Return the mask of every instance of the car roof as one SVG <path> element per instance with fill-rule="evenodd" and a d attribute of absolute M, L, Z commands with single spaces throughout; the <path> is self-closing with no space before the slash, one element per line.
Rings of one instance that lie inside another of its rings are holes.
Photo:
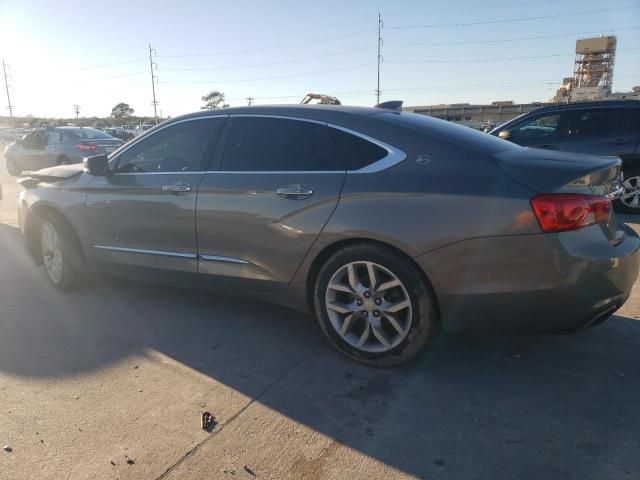
<path fill-rule="evenodd" d="M 564 104 L 559 104 L 544 106 L 529 113 L 538 113 L 550 111 L 575 110 L 581 109 L 605 107 L 614 108 L 640 108 L 640 101 L 636 100 L 606 100 L 602 101 L 579 102 Z"/>
<path fill-rule="evenodd" d="M 205 110 L 176 117 L 169 121 L 173 121 L 217 115 L 231 115 L 235 114 L 283 116 L 292 116 L 323 121 L 339 120 L 341 118 L 356 116 L 363 117 L 372 117 L 382 114 L 391 112 L 401 114 L 392 110 L 379 108 L 331 105 L 318 104 L 310 105 L 288 104 L 290 105 L 275 105 L 232 107 L 218 110 Z"/>

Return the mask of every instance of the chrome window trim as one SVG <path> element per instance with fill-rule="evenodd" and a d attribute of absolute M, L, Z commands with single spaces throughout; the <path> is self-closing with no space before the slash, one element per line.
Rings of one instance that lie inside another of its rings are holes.
<path fill-rule="evenodd" d="M 144 140 L 150 138 L 160 132 L 172 126 L 184 123 L 201 120 L 215 118 L 228 118 L 230 114 L 218 114 L 214 115 L 209 115 L 190 118 L 175 121 L 163 126 L 157 126 L 148 130 L 143 134 L 131 140 L 129 144 L 125 144 L 124 149 L 120 151 L 116 151 L 114 156 L 108 160 L 109 165 L 112 161 L 117 161 L 118 158 L 127 151 Z M 133 174 L 139 175 L 140 174 L 159 174 L 157 173 L 165 174 L 186 173 L 188 172 L 134 172 Z M 114 172 L 110 175 L 129 175 L 132 173 L 122 173 Z"/>
<path fill-rule="evenodd" d="M 117 175 L 121 176 L 128 175 L 195 175 L 197 174 L 202 175 L 208 172 L 204 171 L 189 171 L 185 172 L 131 172 L 113 173 L 110 175 Z"/>
<path fill-rule="evenodd" d="M 228 263 L 239 264 L 248 264 L 249 262 L 238 258 L 214 255 L 199 255 L 200 260 L 208 261 Z"/>
<path fill-rule="evenodd" d="M 327 122 L 322 121 L 313 119 L 310 119 L 302 117 L 298 117 L 283 115 L 256 114 L 246 114 L 230 114 L 229 117 L 232 118 L 238 117 L 243 118 L 249 117 L 264 118 L 271 118 L 287 120 L 301 121 L 311 123 L 327 126 Z"/>
<path fill-rule="evenodd" d="M 197 254 L 164 251 L 156 250 L 142 249 L 122 247 L 117 247 L 101 245 L 94 245 L 93 248 L 105 250 L 122 252 L 127 253 L 135 253 L 162 256 L 195 259 L 199 256 L 195 255 Z"/>

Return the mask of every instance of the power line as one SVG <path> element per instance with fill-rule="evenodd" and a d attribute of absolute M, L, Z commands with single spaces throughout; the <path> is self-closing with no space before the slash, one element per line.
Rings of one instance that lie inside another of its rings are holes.
<path fill-rule="evenodd" d="M 575 32 L 562 34 L 544 35 L 525 37 L 520 37 L 501 39 L 473 40 L 469 41 L 454 41 L 446 42 L 424 43 L 408 43 L 392 44 L 391 46 L 401 47 L 414 46 L 427 46 L 431 47 L 436 46 L 461 45 L 482 44 L 502 43 L 553 38 L 567 37 L 583 35 L 592 35 L 599 34 L 603 32 L 617 33 L 622 31 L 635 30 L 640 29 L 640 25 L 635 27 L 602 29 L 597 31 L 581 32 Z"/>
<path fill-rule="evenodd" d="M 306 57 L 298 58 L 280 61 L 253 64 L 229 65 L 218 67 L 197 67 L 175 68 L 171 68 L 163 69 L 163 71 L 212 71 L 232 69 L 268 66 L 285 64 L 311 60 L 309 56 Z M 313 56 L 313 59 L 331 57 L 370 49 L 376 47 L 373 45 L 370 46 L 336 52 L 320 55 Z"/>
<path fill-rule="evenodd" d="M 563 17 L 608 12 L 632 9 L 640 7 L 640 5 L 632 5 L 628 6 L 602 9 L 577 11 L 569 13 L 549 15 L 539 16 L 523 17 L 508 19 L 489 20 L 483 21 L 463 23 L 422 25 L 413 25 L 395 26 L 389 27 L 395 29 L 406 29 L 429 28 L 458 27 L 507 23 L 520 22 L 538 20 L 553 18 L 559 18 Z"/>
<path fill-rule="evenodd" d="M 248 82 L 268 80 L 300 77 L 333 72 L 360 68 L 375 65 L 374 63 L 368 63 L 364 64 L 352 65 L 332 69 L 287 75 L 266 77 L 259 78 L 227 80 L 215 80 L 176 82 L 158 82 L 164 84 L 194 84 L 231 83 Z"/>
<path fill-rule="evenodd" d="M 338 39 L 369 33 L 377 29 L 367 29 L 359 31 L 333 36 L 320 38 L 313 40 L 280 45 L 276 46 L 257 49 L 248 49 L 222 52 L 210 53 L 187 54 L 173 55 L 162 55 L 158 58 L 175 58 L 198 57 L 203 57 L 220 56 L 236 54 L 260 52 L 307 45 Z"/>
<path fill-rule="evenodd" d="M 395 61 L 389 63 L 398 64 L 409 64 L 432 63 L 459 63 L 482 62 L 507 61 L 521 60 L 540 59 L 555 57 L 573 57 L 574 53 L 556 53 L 558 54 L 553 54 L 529 56 L 509 57 L 480 58 L 470 59 L 449 59 L 445 60 L 441 59 L 431 59 L 411 61 Z M 628 51 L 640 49 L 640 47 L 634 47 L 619 49 L 616 51 Z"/>
<path fill-rule="evenodd" d="M 67 71 L 78 71 L 96 69 L 122 65 L 140 62 L 147 59 L 144 57 L 139 57 L 139 58 L 122 61 L 113 63 L 105 64 L 95 65 L 84 67 L 76 67 L 60 69 L 52 70 L 54 71 L 58 71 L 62 72 Z"/>

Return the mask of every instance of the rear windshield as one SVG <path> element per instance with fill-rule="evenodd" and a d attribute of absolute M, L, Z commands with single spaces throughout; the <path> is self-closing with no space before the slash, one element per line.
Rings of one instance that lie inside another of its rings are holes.
<path fill-rule="evenodd" d="M 437 119 L 422 114 L 408 113 L 404 112 L 400 114 L 388 112 L 377 116 L 377 118 L 399 126 L 409 128 L 416 131 L 425 133 L 453 143 L 457 143 L 486 152 L 491 154 L 507 150 L 513 150 L 521 148 L 513 143 L 468 127 Z"/>
<path fill-rule="evenodd" d="M 78 128 L 76 129 L 64 129 L 63 131 L 66 133 L 81 139 L 112 139 L 113 137 L 99 130 L 90 128 Z"/>

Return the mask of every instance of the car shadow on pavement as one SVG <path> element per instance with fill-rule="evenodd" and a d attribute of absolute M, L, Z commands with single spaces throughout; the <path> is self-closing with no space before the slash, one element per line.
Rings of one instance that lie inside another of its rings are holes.
<path fill-rule="evenodd" d="M 22 248 L 17 228 L 0 226 L 0 372 L 27 378 L 63 378 L 95 370 L 155 350 L 340 443 L 404 472 L 423 478 L 627 478 L 640 470 L 640 414 L 637 407 L 640 385 L 637 351 L 640 343 L 640 322 L 617 315 L 597 328 L 571 336 L 438 336 L 425 353 L 409 365 L 394 369 L 369 369 L 345 359 L 328 347 L 312 318 L 278 306 L 153 285 L 101 278 L 77 292 L 61 293 L 49 286 L 41 268 L 33 265 Z"/>

